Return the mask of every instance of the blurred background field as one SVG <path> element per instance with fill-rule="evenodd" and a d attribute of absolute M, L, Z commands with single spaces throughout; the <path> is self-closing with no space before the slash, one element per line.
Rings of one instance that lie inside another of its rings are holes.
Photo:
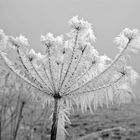
<path fill-rule="evenodd" d="M 73 114 L 72 113 L 70 117 L 71 123 L 70 125 L 66 125 L 66 127 L 68 134 L 66 140 L 140 140 L 140 103 L 132 103 L 128 105 L 120 105 L 120 107 L 113 106 L 108 109 L 104 107 L 105 108 L 101 108 L 96 111 L 91 115 L 90 113 L 84 114 L 80 113 L 82 112 L 77 112 Z M 46 134 L 42 135 L 42 137 L 44 140 L 48 139 L 49 140 L 50 128 L 50 121 L 48 120 L 45 131 L 46 131 Z M 113 131 L 109 131 L 101 133 L 102 134 L 96 137 L 94 133 L 99 132 L 109 129 L 113 129 L 111 128 L 122 128 L 120 131 L 117 129 Z M 41 129 L 41 125 L 38 125 L 35 130 L 36 136 L 37 137 L 39 138 L 42 131 Z M 88 134 L 90 136 L 83 139 L 81 139 Z"/>
<path fill-rule="evenodd" d="M 121 127 L 127 129 L 124 131 L 120 132 L 116 134 L 114 133 L 113 135 L 109 133 L 106 133 L 106 134 L 102 136 L 103 140 L 140 140 L 140 104 L 138 103 L 133 103 L 135 104 L 123 105 L 122 105 L 119 107 L 114 106 L 109 109 L 103 108 L 98 110 L 92 115 L 89 114 L 83 115 L 79 113 L 76 114 L 71 117 L 71 122 L 72 122 L 70 130 L 69 130 L 72 135 L 72 132 L 75 136 L 73 137 L 81 137 L 87 134 L 93 133 L 93 132 L 97 131 L 97 132 L 102 130 L 104 129 L 116 127 Z"/>

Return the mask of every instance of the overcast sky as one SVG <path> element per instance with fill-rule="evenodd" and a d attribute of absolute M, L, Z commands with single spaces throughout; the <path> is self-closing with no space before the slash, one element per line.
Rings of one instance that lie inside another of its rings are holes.
<path fill-rule="evenodd" d="M 116 46 L 113 43 L 113 38 L 117 36 L 125 27 L 136 28 L 140 29 L 140 0 L 0 0 L 0 29 L 2 29 L 9 35 L 18 36 L 19 34 L 23 34 L 28 38 L 31 45 L 36 51 L 43 51 L 40 41 L 40 35 L 50 32 L 56 35 L 63 34 L 67 33 L 69 31 L 69 27 L 67 25 L 67 21 L 72 17 L 79 14 L 79 17 L 82 17 L 87 20 L 93 24 L 93 28 L 97 39 L 95 46 L 102 54 L 106 53 L 109 57 L 113 58 L 117 52 Z M 134 67 L 136 71 L 140 73 L 140 53 L 132 57 L 134 58 L 132 62 Z M 140 88 L 140 79 L 137 85 L 137 93 L 139 93 Z"/>

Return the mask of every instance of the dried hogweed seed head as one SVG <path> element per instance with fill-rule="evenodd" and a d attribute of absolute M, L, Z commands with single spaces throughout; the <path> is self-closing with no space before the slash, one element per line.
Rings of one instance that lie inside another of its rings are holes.
<path fill-rule="evenodd" d="M 87 29 L 91 26 L 88 22 L 83 20 L 84 19 L 79 20 L 81 19 L 78 19 L 78 16 L 77 16 L 73 17 L 73 18 L 69 20 L 69 24 L 71 28 L 77 30 L 78 31 L 82 30 Z"/>
<path fill-rule="evenodd" d="M 118 37 L 116 37 L 114 41 L 118 46 L 119 44 L 119 49 L 122 50 L 125 46 L 126 48 L 129 43 L 128 50 L 134 53 L 138 51 L 140 48 L 140 35 L 139 30 L 135 29 L 131 30 L 127 28 L 123 30 Z"/>
<path fill-rule="evenodd" d="M 18 48 L 21 47 L 29 47 L 30 46 L 27 38 L 26 39 L 23 35 L 19 35 L 21 36 L 15 38 L 13 37 L 9 37 L 9 42 L 14 46 Z"/>
<path fill-rule="evenodd" d="M 26 54 L 29 60 L 32 61 L 37 58 L 37 55 L 33 49 L 29 50 L 31 51 L 27 51 L 27 54 Z"/>
<path fill-rule="evenodd" d="M 56 44 L 59 45 L 63 45 L 64 41 L 64 39 L 63 35 L 59 35 L 61 36 L 57 36 L 55 39 Z"/>
<path fill-rule="evenodd" d="M 73 34 L 74 33 L 79 32 L 80 36 L 79 34 L 80 38 L 87 40 L 89 40 L 90 38 L 90 40 L 95 42 L 96 38 L 94 35 L 92 28 L 92 25 L 88 22 L 84 20 L 83 21 L 83 17 L 82 19 L 78 19 L 78 16 L 77 16 L 73 17 L 73 18 L 69 20 L 69 26 L 71 27 L 72 31 L 72 36 Z"/>
<path fill-rule="evenodd" d="M 0 50 L 5 50 L 6 48 L 7 43 L 8 39 L 8 37 L 4 34 L 3 30 L 0 30 Z"/>
<path fill-rule="evenodd" d="M 54 36 L 52 35 L 54 34 L 49 33 L 45 36 L 41 35 L 40 41 L 44 44 L 49 48 L 50 47 L 54 44 L 55 40 Z"/>
<path fill-rule="evenodd" d="M 137 29 L 130 30 L 129 28 L 125 28 L 122 33 L 123 35 L 129 39 L 130 39 L 130 40 L 135 38 L 139 32 Z"/>

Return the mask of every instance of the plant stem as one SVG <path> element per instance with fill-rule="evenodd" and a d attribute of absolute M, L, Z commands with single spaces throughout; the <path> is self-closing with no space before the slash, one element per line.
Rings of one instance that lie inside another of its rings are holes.
<path fill-rule="evenodd" d="M 51 130 L 51 136 L 50 140 L 56 140 L 57 132 L 58 116 L 58 99 L 54 99 L 54 106 L 53 119 L 52 120 L 53 122 Z"/>
<path fill-rule="evenodd" d="M 22 114 L 25 103 L 26 102 L 22 102 L 20 107 L 19 114 L 18 118 L 17 123 L 14 134 L 13 135 L 13 140 L 16 140 L 17 134 L 20 124 L 21 118 L 22 118 Z"/>
<path fill-rule="evenodd" d="M 2 117 L 2 108 L 0 111 L 0 140 L 1 140 L 1 130 L 2 132 L 1 128 L 2 129 L 1 125 L 2 119 L 1 121 Z"/>

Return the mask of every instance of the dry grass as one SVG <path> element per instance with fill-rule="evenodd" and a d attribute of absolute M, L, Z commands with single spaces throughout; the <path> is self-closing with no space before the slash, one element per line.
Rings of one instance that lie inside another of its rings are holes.
<path fill-rule="evenodd" d="M 67 128 L 69 135 L 67 138 L 67 140 L 74 139 L 72 140 L 79 138 L 77 137 L 82 137 L 86 135 L 90 135 L 87 138 L 82 140 L 97 140 L 97 137 L 93 139 L 93 134 L 95 137 L 95 133 L 93 132 L 105 132 L 98 135 L 98 140 L 100 135 L 100 140 L 140 140 L 140 104 L 130 104 L 128 105 L 122 105 L 119 107 L 114 107 L 114 106 L 109 109 L 103 108 L 98 110 L 92 115 L 89 114 L 83 115 L 81 113 L 77 112 L 75 115 L 71 116 L 71 122 L 72 122 L 71 126 Z M 125 129 L 121 129 L 122 131 L 116 130 L 118 131 L 102 131 L 109 128 L 113 128 L 115 127 L 120 127 Z"/>

